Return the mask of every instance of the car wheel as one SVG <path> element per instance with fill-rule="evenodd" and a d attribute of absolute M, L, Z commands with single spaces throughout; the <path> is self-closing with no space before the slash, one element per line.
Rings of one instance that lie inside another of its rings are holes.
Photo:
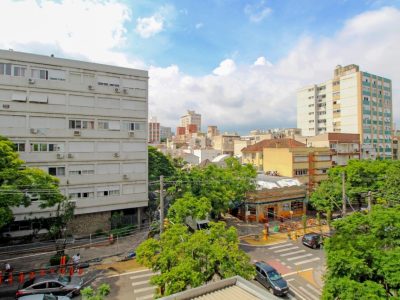
<path fill-rule="evenodd" d="M 313 249 L 316 249 L 317 247 L 316 243 L 315 245 L 314 243 L 312 246 Z"/>

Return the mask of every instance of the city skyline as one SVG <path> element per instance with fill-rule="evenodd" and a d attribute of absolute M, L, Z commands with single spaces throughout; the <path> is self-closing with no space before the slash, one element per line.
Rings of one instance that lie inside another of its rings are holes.
<path fill-rule="evenodd" d="M 363 70 L 391 79 L 393 83 L 393 114 L 396 125 L 400 124 L 399 86 L 400 78 L 398 56 L 400 45 L 400 5 L 400 1 L 338 1 L 327 3 L 316 1 L 305 1 L 300 4 L 290 0 L 284 4 L 271 1 L 255 1 L 228 3 L 224 1 L 209 1 L 201 5 L 195 2 L 171 1 L 167 3 L 159 1 L 136 1 L 134 5 L 126 1 L 2 1 L 3 17 L 0 21 L 1 35 L 0 48 L 89 61 L 145 69 L 149 70 L 149 114 L 157 116 L 161 124 L 174 128 L 182 113 L 189 109 L 202 114 L 204 125 L 217 125 L 223 131 L 236 131 L 244 133 L 252 129 L 284 127 L 296 127 L 296 91 L 303 86 L 329 78 L 335 65 L 358 64 Z M 17 14 L 25 21 L 15 24 L 11 19 Z"/>

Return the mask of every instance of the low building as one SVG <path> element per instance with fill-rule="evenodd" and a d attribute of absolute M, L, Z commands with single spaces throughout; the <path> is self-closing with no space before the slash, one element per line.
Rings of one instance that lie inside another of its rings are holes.
<path fill-rule="evenodd" d="M 229 133 L 226 133 L 212 137 L 212 145 L 214 149 L 221 151 L 222 154 L 228 154 L 232 156 L 234 155 L 234 140 L 240 140 L 240 136 L 236 133 L 228 134 Z"/>
<path fill-rule="evenodd" d="M 247 210 L 247 220 L 261 222 L 269 221 L 284 218 L 299 217 L 306 213 L 306 186 L 302 184 L 298 179 L 285 177 L 262 175 L 257 175 L 257 186 L 256 191 L 247 194 L 245 205 L 240 208 L 239 214 L 243 219 L 246 214 Z"/>
<path fill-rule="evenodd" d="M 394 160 L 398 160 L 400 156 L 399 151 L 400 132 L 400 130 L 395 130 L 393 136 L 392 148 L 393 154 L 393 158 Z"/>
<path fill-rule="evenodd" d="M 167 139 L 172 137 L 173 135 L 171 127 L 160 126 L 160 139 L 163 141 Z"/>
<path fill-rule="evenodd" d="M 360 134 L 344 133 L 325 133 L 316 136 L 308 137 L 296 136 L 295 139 L 304 143 L 308 146 L 315 147 L 329 147 L 332 152 L 332 166 L 338 165 L 343 166 L 347 165 L 349 160 L 355 159 L 359 160 L 361 156 L 360 147 Z"/>

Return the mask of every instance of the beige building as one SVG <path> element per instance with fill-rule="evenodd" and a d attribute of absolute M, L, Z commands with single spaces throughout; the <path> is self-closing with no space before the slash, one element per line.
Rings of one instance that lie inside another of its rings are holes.
<path fill-rule="evenodd" d="M 75 232 L 93 232 L 97 229 L 108 229 L 110 216 L 113 211 L 121 211 L 132 216 L 135 222 L 140 222 L 142 209 L 147 206 L 148 201 L 147 188 L 148 184 L 147 165 L 148 75 L 147 71 L 138 70 L 18 52 L 0 50 L 0 135 L 6 136 L 15 143 L 21 157 L 28 166 L 39 168 L 60 179 L 60 190 L 75 206 L 76 219 L 73 223 Z M 13 209 L 16 222 L 29 219 L 54 216 L 54 209 L 40 209 L 38 201 L 34 201 L 29 207 L 18 207 Z"/>
<path fill-rule="evenodd" d="M 189 125 L 196 125 L 197 131 L 198 132 L 202 131 L 201 130 L 201 114 L 197 114 L 195 111 L 189 110 L 188 110 L 186 115 L 182 116 L 180 119 L 180 127 L 184 127 L 186 129 L 186 133 L 190 133 L 188 131 Z"/>
<path fill-rule="evenodd" d="M 297 92 L 297 125 L 302 131 L 302 136 L 313 136 L 327 132 L 342 133 L 354 133 L 360 135 L 361 157 L 374 159 L 378 157 L 387 158 L 392 158 L 392 140 L 391 136 L 393 124 L 392 97 L 392 84 L 390 79 L 360 71 L 358 65 L 349 65 L 344 67 L 340 66 L 335 67 L 333 79 L 323 83 L 304 87 Z"/>
<path fill-rule="evenodd" d="M 222 154 L 228 154 L 232 156 L 234 155 L 234 141 L 236 140 L 240 140 L 240 136 L 235 133 L 231 134 L 226 133 L 212 137 L 212 146 L 215 150 L 219 150 Z"/>
<path fill-rule="evenodd" d="M 157 122 L 157 118 L 153 117 L 149 120 L 148 125 L 148 142 L 151 144 L 159 144 L 160 142 L 161 135 L 160 130 L 160 124 L 161 123 Z"/>
<path fill-rule="evenodd" d="M 325 133 L 316 136 L 308 137 L 296 136 L 295 139 L 302 142 L 306 144 L 310 147 L 330 147 L 332 154 L 332 166 L 338 165 L 343 166 L 347 165 L 349 160 L 355 159 L 360 160 L 360 141 L 359 134 L 339 133 Z"/>

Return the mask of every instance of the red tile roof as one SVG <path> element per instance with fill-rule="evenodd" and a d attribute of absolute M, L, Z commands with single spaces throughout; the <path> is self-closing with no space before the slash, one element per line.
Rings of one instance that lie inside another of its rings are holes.
<path fill-rule="evenodd" d="M 302 147 L 306 147 L 306 144 L 300 142 L 290 138 L 282 138 L 280 139 L 269 139 L 263 140 L 253 145 L 251 145 L 242 149 L 242 152 L 260 152 L 265 148 L 291 148 Z"/>

